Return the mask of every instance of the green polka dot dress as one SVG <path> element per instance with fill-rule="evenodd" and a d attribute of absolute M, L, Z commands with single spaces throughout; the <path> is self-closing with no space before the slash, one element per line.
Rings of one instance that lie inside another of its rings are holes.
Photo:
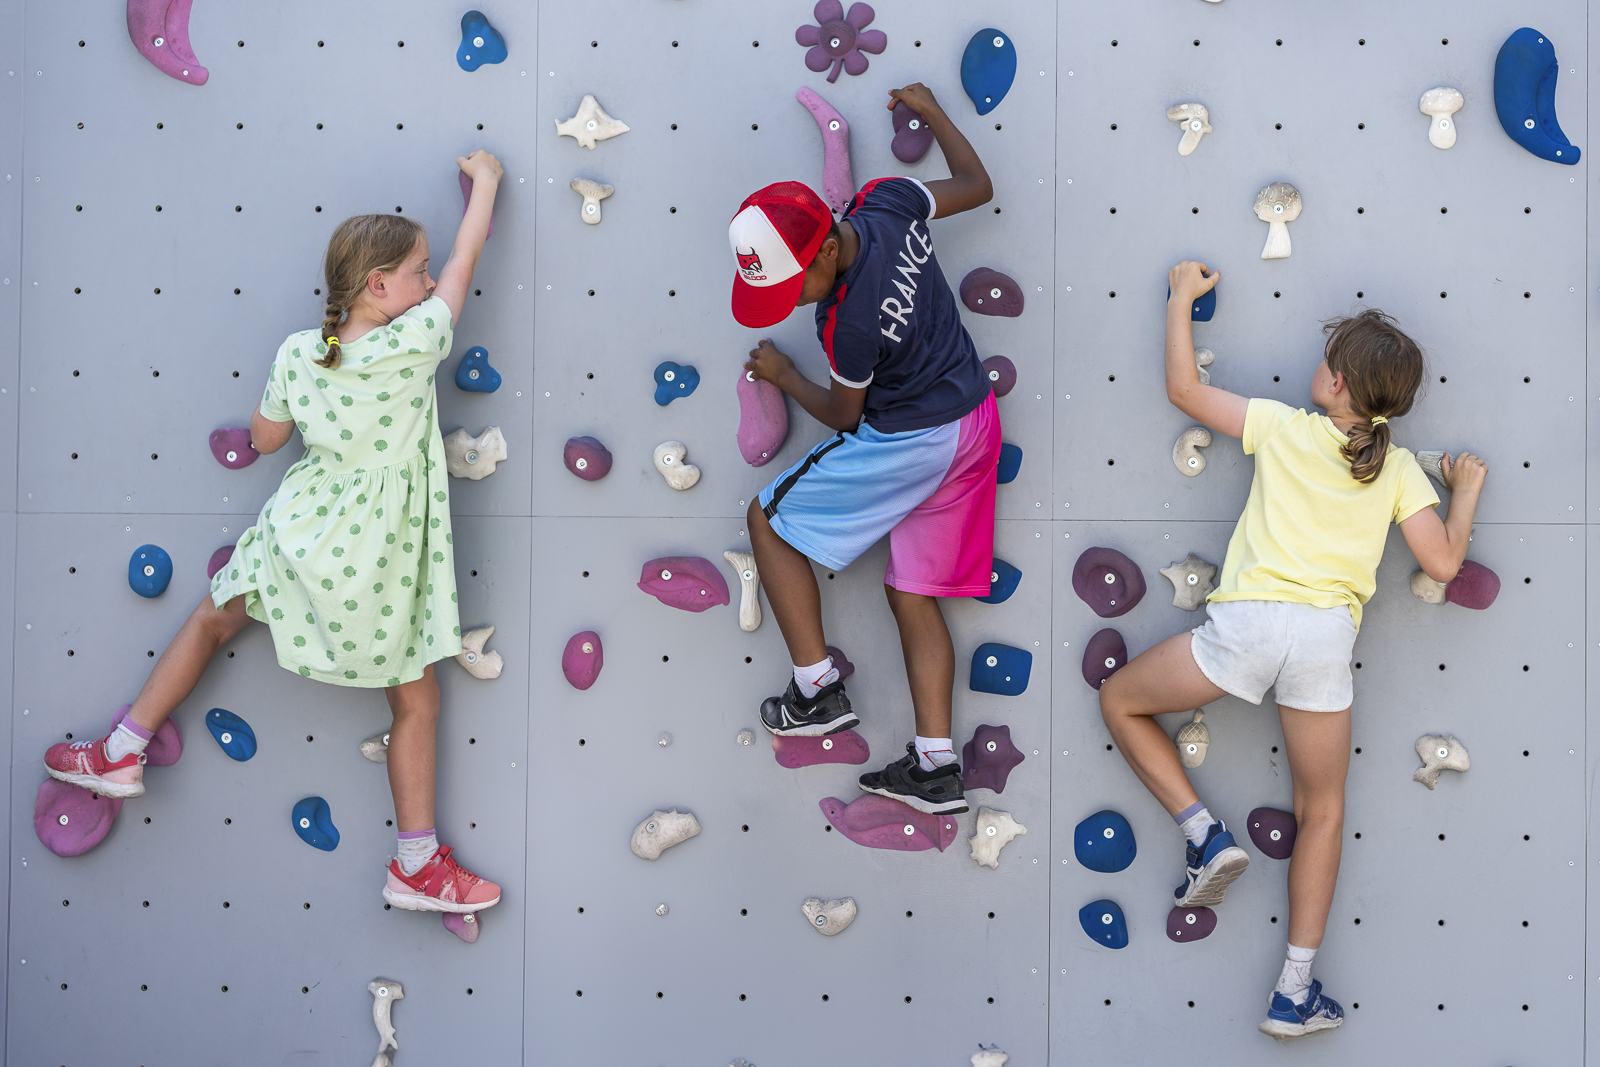
<path fill-rule="evenodd" d="M 269 624 L 281 666 L 307 677 L 348 687 L 390 687 L 420 678 L 426 665 L 461 652 L 445 457 L 436 414 L 434 372 L 451 347 L 453 325 L 446 303 L 433 297 L 362 338 L 345 344 L 338 369 L 316 365 L 327 354 L 318 329 L 289 336 L 277 354 L 260 410 L 267 419 L 295 422 L 307 447 L 304 458 L 290 468 L 253 527 L 240 536 L 233 557 L 212 579 L 212 600 L 219 607 L 242 594 L 250 617 Z"/>

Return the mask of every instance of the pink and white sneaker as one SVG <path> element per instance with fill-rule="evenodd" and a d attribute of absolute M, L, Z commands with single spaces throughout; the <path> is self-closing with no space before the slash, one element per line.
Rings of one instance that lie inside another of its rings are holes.
<path fill-rule="evenodd" d="M 383 891 L 384 899 L 392 906 L 408 910 L 460 913 L 472 913 L 492 906 L 500 902 L 501 890 L 497 884 L 487 881 L 460 866 L 453 858 L 449 847 L 441 847 L 414 875 L 404 875 L 398 859 L 390 859 L 386 886 Z"/>
<path fill-rule="evenodd" d="M 101 796 L 124 799 L 142 796 L 145 790 L 142 777 L 146 756 L 142 753 L 132 753 L 114 762 L 107 758 L 105 748 L 106 737 L 98 740 L 55 744 L 48 749 L 44 759 L 46 770 L 55 779 L 85 788 Z"/>

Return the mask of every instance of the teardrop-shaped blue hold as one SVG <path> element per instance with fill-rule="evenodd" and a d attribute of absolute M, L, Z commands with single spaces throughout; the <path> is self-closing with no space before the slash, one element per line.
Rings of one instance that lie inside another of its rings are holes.
<path fill-rule="evenodd" d="M 972 655 L 969 686 L 972 691 L 1008 696 L 1019 696 L 1026 690 L 1031 672 L 1032 655 L 1029 651 L 989 641 L 978 646 Z"/>
<path fill-rule="evenodd" d="M 1214 287 L 1194 300 L 1191 310 L 1191 321 L 1200 322 L 1210 322 L 1215 314 L 1216 302 L 1216 288 Z M 1170 301 L 1171 293 L 1169 286 L 1167 296 Z"/>
<path fill-rule="evenodd" d="M 994 28 L 981 30 L 969 41 L 962 58 L 960 70 L 961 81 L 964 89 L 973 102 L 979 115 L 987 115 L 1004 99 L 1013 83 L 1017 67 L 1017 54 L 1010 36 Z"/>
<path fill-rule="evenodd" d="M 661 406 L 666 406 L 676 399 L 692 395 L 700 382 L 700 375 L 693 365 L 681 365 L 672 361 L 664 361 L 655 368 L 653 375 L 657 384 L 654 396 L 655 402 Z"/>
<path fill-rule="evenodd" d="M 1559 67 L 1553 46 L 1548 37 L 1531 28 L 1524 27 L 1516 31 L 1504 42 L 1497 56 L 1494 75 L 1494 100 L 1498 118 L 1509 137 L 1534 155 L 1553 162 L 1572 165 L 1580 161 L 1581 151 L 1571 144 L 1559 126 L 1555 111 L 1555 91 Z"/>
<path fill-rule="evenodd" d="M 1111 949 L 1125 948 L 1129 942 L 1126 920 L 1123 911 L 1117 903 L 1108 899 L 1102 899 L 1086 904 L 1079 912 L 1080 926 L 1091 939 Z"/>
<path fill-rule="evenodd" d="M 168 588 L 173 572 L 172 560 L 166 551 L 152 543 L 138 546 L 129 559 L 128 578 L 131 589 L 143 598 L 158 598 Z"/>
<path fill-rule="evenodd" d="M 472 392 L 489 393 L 495 392 L 502 383 L 501 375 L 489 363 L 487 350 L 481 346 L 474 346 L 466 352 L 456 370 L 455 381 L 459 389 Z"/>
<path fill-rule="evenodd" d="M 1105 873 L 1117 873 L 1127 868 L 1136 857 L 1137 851 L 1134 833 L 1126 818 L 1116 811 L 1106 809 L 1095 813 L 1079 823 L 1074 832 L 1073 847 L 1078 861 L 1089 870 Z"/>
<path fill-rule="evenodd" d="M 997 466 L 997 484 L 1006 484 L 1012 481 L 1017 477 L 1023 457 L 1023 453 L 1019 446 L 1003 442 Z"/>
<path fill-rule="evenodd" d="M 242 762 L 251 759 L 257 752 L 257 741 L 252 729 L 246 721 L 232 712 L 219 708 L 213 708 L 206 715 L 206 725 L 221 748 L 230 758 Z"/>
<path fill-rule="evenodd" d="M 472 9 L 461 18 L 462 41 L 457 53 L 457 61 L 463 70 L 474 71 L 483 64 L 496 64 L 504 61 L 509 55 L 504 39 L 481 12 Z"/>
<path fill-rule="evenodd" d="M 294 831 L 304 842 L 324 851 L 333 851 L 339 843 L 340 835 L 331 818 L 331 811 L 326 801 L 319 796 L 309 796 L 294 804 L 291 817 Z"/>
<path fill-rule="evenodd" d="M 1014 566 L 996 556 L 993 560 L 991 575 L 991 587 L 989 595 L 973 598 L 983 603 L 996 604 L 1003 603 L 1014 593 L 1020 581 L 1022 572 Z"/>

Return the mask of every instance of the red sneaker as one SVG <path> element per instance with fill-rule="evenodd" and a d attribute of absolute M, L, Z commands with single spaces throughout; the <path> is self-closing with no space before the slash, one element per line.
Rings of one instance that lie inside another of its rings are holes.
<path fill-rule="evenodd" d="M 466 870 L 454 860 L 449 847 L 441 847 L 414 875 L 404 875 L 398 859 L 390 859 L 387 882 L 383 892 L 384 899 L 392 906 L 408 910 L 466 913 L 475 912 L 498 904 L 501 894 L 500 887 Z"/>
<path fill-rule="evenodd" d="M 107 798 L 131 798 L 143 795 L 142 771 L 147 757 L 142 753 L 132 753 L 115 762 L 108 760 L 105 751 L 106 737 L 98 740 L 55 744 L 48 749 L 44 759 L 46 770 L 55 779 L 85 788 Z"/>

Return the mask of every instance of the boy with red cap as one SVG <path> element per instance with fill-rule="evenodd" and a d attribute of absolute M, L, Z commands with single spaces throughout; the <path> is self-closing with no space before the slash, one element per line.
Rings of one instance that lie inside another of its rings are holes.
<path fill-rule="evenodd" d="M 926 223 L 982 205 L 992 197 L 991 183 L 978 155 L 920 82 L 888 94 L 915 110 L 933 131 L 953 176 L 926 184 L 911 178 L 875 179 L 857 193 L 837 223 L 818 195 L 801 183 L 783 182 L 760 190 L 745 201 L 728 229 L 738 268 L 732 294 L 733 315 L 743 325 L 761 329 L 784 320 L 797 306 L 814 304 L 818 335 L 829 360 L 832 381 L 827 389 L 809 380 L 767 339 L 751 352 L 746 374 L 776 384 L 813 417 L 838 432 L 763 489 L 748 511 L 751 542 L 768 598 L 795 665 L 785 692 L 762 705 L 762 724 L 776 736 L 818 736 L 846 730 L 859 722 L 826 650 L 818 589 L 808 558 L 835 570 L 846 567 L 887 532 L 891 546 L 884 586 L 900 632 L 918 734 L 902 759 L 860 778 L 861 788 L 936 814 L 967 811 L 950 728 L 955 663 L 953 646 L 937 598 L 989 594 L 1000 427 L 991 386 L 936 258 Z"/>

